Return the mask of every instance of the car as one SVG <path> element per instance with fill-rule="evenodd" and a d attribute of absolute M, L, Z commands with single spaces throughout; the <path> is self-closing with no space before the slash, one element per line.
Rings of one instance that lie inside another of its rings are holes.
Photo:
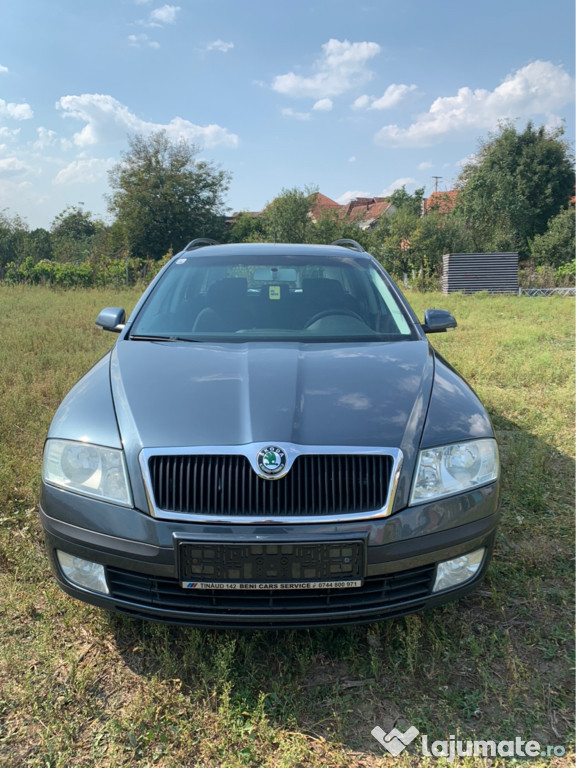
<path fill-rule="evenodd" d="M 374 622 L 428 608 L 462 597 L 478 586 L 489 567 L 499 515 L 500 471 L 498 449 L 490 419 L 475 393 L 430 344 L 426 336 L 457 327 L 452 314 L 440 309 L 427 310 L 421 323 L 394 282 L 377 260 L 351 240 L 328 245 L 270 244 L 222 244 L 196 239 L 166 264 L 143 294 L 128 320 L 120 307 L 103 309 L 96 326 L 119 334 L 115 345 L 68 393 L 53 418 L 45 443 L 39 511 L 49 560 L 62 590 L 81 601 L 136 618 L 203 627 L 294 628 Z"/>

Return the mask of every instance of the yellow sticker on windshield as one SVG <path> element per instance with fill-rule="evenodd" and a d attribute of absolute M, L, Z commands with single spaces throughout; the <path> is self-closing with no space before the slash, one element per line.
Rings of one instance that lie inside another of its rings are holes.
<path fill-rule="evenodd" d="M 272 300 L 279 300 L 281 297 L 280 290 L 280 286 L 269 286 L 269 299 Z"/>

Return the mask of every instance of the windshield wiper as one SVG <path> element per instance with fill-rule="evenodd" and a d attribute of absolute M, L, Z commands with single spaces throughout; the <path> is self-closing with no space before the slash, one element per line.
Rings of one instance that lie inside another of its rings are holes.
<path fill-rule="evenodd" d="M 143 341 L 163 341 L 172 342 L 176 341 L 191 342 L 197 342 L 198 339 L 186 337 L 182 337 L 171 335 L 172 336 L 150 335 L 146 334 L 142 335 L 136 334 L 131 334 L 129 337 L 130 340 Z"/>

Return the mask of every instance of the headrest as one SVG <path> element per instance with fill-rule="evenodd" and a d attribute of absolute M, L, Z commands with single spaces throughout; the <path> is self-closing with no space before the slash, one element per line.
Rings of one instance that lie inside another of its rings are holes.
<path fill-rule="evenodd" d="M 247 292 L 247 279 L 245 278 L 224 278 L 212 284 L 209 288 L 207 294 L 207 299 L 208 305 L 221 304 L 236 300 L 241 297 L 246 296 Z"/>
<path fill-rule="evenodd" d="M 342 299 L 345 294 L 345 292 L 340 282 L 334 279 L 314 278 L 306 278 L 301 282 L 305 299 L 324 300 L 335 300 Z"/>

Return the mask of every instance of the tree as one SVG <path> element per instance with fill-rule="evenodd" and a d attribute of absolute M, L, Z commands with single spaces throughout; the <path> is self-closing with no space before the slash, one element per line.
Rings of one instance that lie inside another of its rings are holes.
<path fill-rule="evenodd" d="M 459 190 L 455 210 L 469 238 L 469 249 L 480 251 L 503 250 L 518 251 L 522 259 L 529 255 L 529 241 L 546 231 L 549 220 L 565 207 L 574 190 L 574 178 L 568 144 L 562 139 L 563 129 L 549 130 L 544 127 L 535 128 L 529 123 L 520 134 L 512 124 L 504 124 L 497 133 L 481 144 L 476 157 L 463 168 L 457 185 Z"/>
<path fill-rule="evenodd" d="M 93 241 L 98 232 L 104 228 L 103 222 L 94 219 L 92 214 L 83 210 L 82 206 L 69 206 L 56 216 L 52 223 L 50 232 L 53 257 L 59 261 L 80 263 L 89 258 L 92 249 Z"/>
<path fill-rule="evenodd" d="M 227 241 L 232 243 L 251 242 L 261 242 L 265 240 L 265 229 L 263 220 L 259 214 L 252 214 L 246 211 L 233 215 L 229 232 L 227 236 Z"/>
<path fill-rule="evenodd" d="M 563 265 L 574 263 L 575 251 L 575 214 L 573 208 L 566 208 L 550 220 L 548 228 L 544 234 L 536 235 L 530 246 L 531 256 L 537 266 L 549 265 L 557 268 Z"/>
<path fill-rule="evenodd" d="M 31 231 L 21 230 L 16 237 L 15 249 L 17 261 L 22 261 L 29 257 L 36 263 L 42 260 L 50 260 L 52 257 L 52 241 L 50 232 L 43 228 L 38 228 Z"/>
<path fill-rule="evenodd" d="M 79 204 L 78 206 L 69 206 L 56 216 L 51 225 L 51 233 L 53 237 L 75 240 L 80 240 L 88 238 L 95 234 L 102 223 L 94 220 L 93 215 L 89 212 L 85 212 Z"/>
<path fill-rule="evenodd" d="M 5 268 L 8 263 L 15 262 L 19 262 L 21 257 L 21 243 L 28 233 L 28 225 L 17 215 L 12 215 L 5 209 L 0 211 L 0 279 L 4 276 Z"/>
<path fill-rule="evenodd" d="M 395 190 L 387 198 L 388 202 L 397 210 L 403 209 L 407 209 L 412 213 L 421 217 L 425 189 L 423 187 L 415 190 L 412 195 L 406 191 L 405 185 L 400 188 Z"/>
<path fill-rule="evenodd" d="M 375 228 L 373 235 L 375 244 L 374 249 L 376 254 L 390 272 L 397 275 L 408 273 L 415 268 L 413 246 L 413 241 L 421 216 L 413 211 L 410 206 L 404 206 L 388 216 L 382 217 Z"/>
<path fill-rule="evenodd" d="M 435 276 L 439 277 L 442 271 L 442 258 L 444 254 L 460 252 L 464 250 L 461 229 L 450 214 L 442 214 L 437 210 L 433 210 L 420 218 L 411 239 L 412 262 L 413 268 L 424 276 L 430 277 Z"/>
<path fill-rule="evenodd" d="M 314 221 L 309 241 L 320 244 L 329 244 L 339 239 L 346 237 L 354 237 L 349 234 L 344 234 L 345 228 L 350 229 L 350 226 L 346 227 L 338 211 L 329 209 L 320 213 L 317 219 Z M 357 231 L 357 226 L 353 228 Z"/>
<path fill-rule="evenodd" d="M 183 139 L 175 143 L 169 139 L 165 131 L 158 131 L 149 136 L 135 135 L 129 138 L 129 151 L 123 154 L 122 161 L 109 171 L 109 182 L 114 192 L 108 197 L 109 209 L 123 229 L 131 255 L 143 258 L 161 259 L 169 250 L 178 251 L 190 240 L 199 236 L 214 236 L 222 226 L 223 212 L 223 198 L 228 188 L 231 175 L 207 161 L 195 159 L 199 149 Z"/>
<path fill-rule="evenodd" d="M 414 245 L 416 233 L 422 217 L 422 202 L 425 188 L 417 189 L 412 196 L 403 186 L 392 193 L 387 199 L 391 204 L 390 212 L 380 218 L 371 234 L 372 243 L 371 247 L 375 254 L 390 272 L 397 275 L 401 275 L 409 272 L 416 268 Z"/>
<path fill-rule="evenodd" d="M 294 187 L 293 189 L 282 189 L 281 194 L 272 201 L 263 211 L 262 218 L 265 233 L 269 240 L 276 242 L 295 243 L 304 243 L 308 241 L 313 225 L 311 213 L 317 190 L 306 188 L 302 190 Z"/>

